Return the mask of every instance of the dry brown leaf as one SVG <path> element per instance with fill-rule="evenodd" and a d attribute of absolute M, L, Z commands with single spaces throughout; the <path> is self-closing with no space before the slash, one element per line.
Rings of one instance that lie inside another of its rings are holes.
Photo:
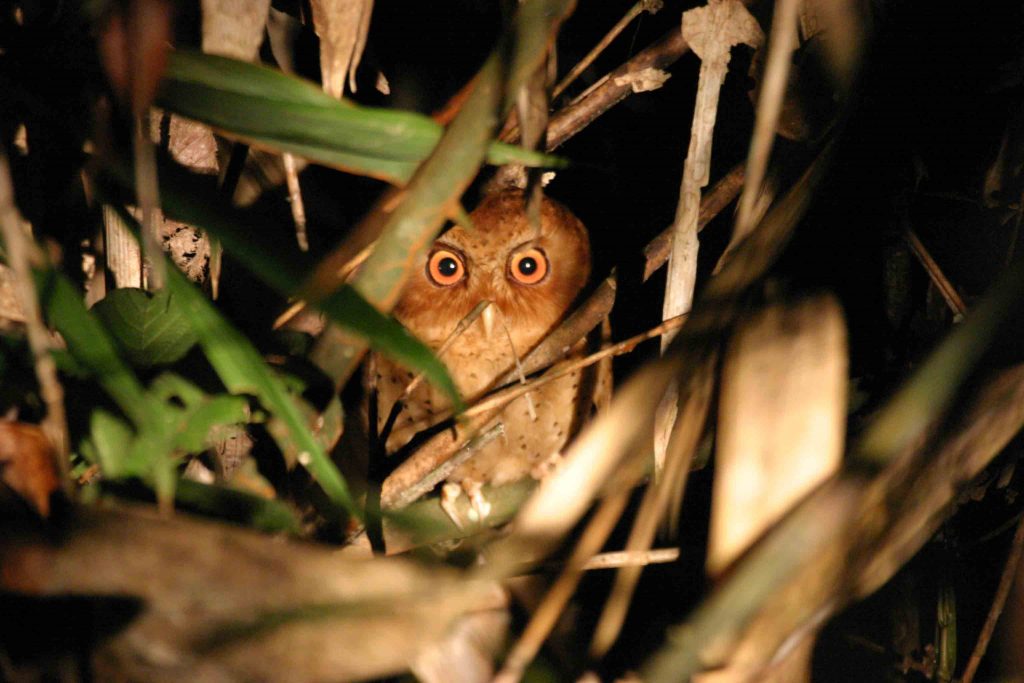
<path fill-rule="evenodd" d="M 133 0 L 127 3 L 111 3 L 114 10 L 100 36 L 99 51 L 102 63 L 114 90 L 121 99 L 128 102 L 135 112 L 145 111 L 152 100 L 163 73 L 172 36 L 171 22 L 173 5 L 165 0 Z"/>
<path fill-rule="evenodd" d="M 360 62 L 365 45 L 373 7 L 373 0 L 312 0 L 314 27 L 320 39 L 320 56 L 323 86 L 326 93 L 340 99 L 344 92 L 346 77 L 351 91 L 356 92 L 355 74 Z"/>
<path fill-rule="evenodd" d="M 264 38 L 271 0 L 202 0 L 202 49 L 204 53 L 226 56 L 245 61 L 255 61 Z"/>
<path fill-rule="evenodd" d="M 18 298 L 14 273 L 10 268 L 4 265 L 0 265 L 0 326 L 11 322 L 22 323 L 27 319 Z"/>
<path fill-rule="evenodd" d="M 35 508 L 44 518 L 50 515 L 50 495 L 59 488 L 59 480 L 55 468 L 54 455 L 50 443 L 38 425 L 16 422 L 0 421 L 0 479 Z"/>
<path fill-rule="evenodd" d="M 669 72 L 656 68 L 650 67 L 640 71 L 632 72 L 627 75 L 615 77 L 614 82 L 618 86 L 629 85 L 634 94 L 660 89 L 671 76 Z"/>
<path fill-rule="evenodd" d="M 730 343 L 723 366 L 721 395 L 718 412 L 717 449 L 708 561 L 710 572 L 718 574 L 797 501 L 839 469 L 844 444 L 847 383 L 846 330 L 838 303 L 832 297 L 824 296 L 790 305 L 774 304 L 745 322 Z"/>

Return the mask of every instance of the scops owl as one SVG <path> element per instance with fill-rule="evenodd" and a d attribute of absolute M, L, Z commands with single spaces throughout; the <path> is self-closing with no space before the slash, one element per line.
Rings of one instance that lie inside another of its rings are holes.
<path fill-rule="evenodd" d="M 488 196 L 470 215 L 470 227 L 456 226 L 440 235 L 412 275 L 395 310 L 396 318 L 437 353 L 459 325 L 481 302 L 491 302 L 476 319 L 451 341 L 440 355 L 462 396 L 469 402 L 487 392 L 551 331 L 565 317 L 590 275 L 590 249 L 586 227 L 566 207 L 546 198 L 541 203 L 539 228 L 527 218 L 523 191 L 505 190 Z M 446 509 L 454 517 L 449 499 L 461 489 L 471 497 L 471 516 L 486 517 L 490 507 L 480 494 L 481 484 L 499 485 L 530 476 L 539 478 L 592 408 L 593 392 L 583 386 L 601 384 L 609 390 L 610 370 L 606 365 L 599 373 L 600 382 L 583 382 L 579 372 L 553 381 L 511 402 L 495 420 L 503 423 L 504 436 L 490 442 L 452 472 L 445 487 Z M 386 444 L 390 453 L 406 444 L 414 435 L 414 428 L 451 405 L 440 392 L 423 382 L 407 398 Z M 375 357 L 379 430 L 414 375 L 381 357 Z M 583 353 L 583 343 L 573 350 L 576 354 Z"/>

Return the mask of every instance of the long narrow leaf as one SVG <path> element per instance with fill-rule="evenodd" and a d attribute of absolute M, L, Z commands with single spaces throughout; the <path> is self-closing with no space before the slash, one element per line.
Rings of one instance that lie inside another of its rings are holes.
<path fill-rule="evenodd" d="M 359 107 L 337 101 L 312 83 L 266 67 L 218 56 L 180 50 L 171 54 L 156 103 L 172 112 L 200 121 L 252 143 L 296 154 L 317 162 L 401 184 L 408 180 L 418 165 L 438 145 L 443 128 L 427 116 L 411 112 L 380 108 Z M 565 163 L 559 158 L 498 143 L 490 143 L 487 159 L 495 163 L 519 163 L 529 166 L 563 167 Z"/>

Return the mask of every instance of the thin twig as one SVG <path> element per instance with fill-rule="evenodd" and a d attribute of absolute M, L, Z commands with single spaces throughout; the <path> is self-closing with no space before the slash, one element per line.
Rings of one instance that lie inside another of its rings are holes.
<path fill-rule="evenodd" d="M 454 341 L 460 337 L 492 302 L 485 300 L 480 302 L 458 323 L 453 331 L 445 340 L 437 351 L 436 354 L 440 359 Z M 425 375 L 421 371 L 405 388 L 399 400 L 404 402 L 411 394 L 422 382 Z"/>
<path fill-rule="evenodd" d="M 534 658 L 555 625 L 559 616 L 578 585 L 587 564 L 606 542 L 630 498 L 630 490 L 624 490 L 605 498 L 591 520 L 574 550 L 565 569 L 544 597 L 520 638 L 509 654 L 501 670 L 494 679 L 494 683 L 514 683 L 520 680 L 528 665 Z"/>
<path fill-rule="evenodd" d="M 421 384 L 425 377 L 424 373 L 420 372 L 407 384 L 402 393 L 390 408 L 390 412 L 380 436 L 381 443 L 386 443 L 390 437 L 393 428 L 400 413 L 404 408 L 410 395 Z M 492 302 L 484 300 L 478 303 L 456 326 L 443 343 L 436 353 L 438 359 L 442 356 L 456 339 L 460 337 Z"/>
<path fill-rule="evenodd" d="M 515 364 L 514 368 L 520 388 L 527 384 L 526 376 L 524 372 L 522 363 L 518 353 L 515 348 L 511 333 L 503 316 L 500 321 L 506 336 Z M 532 397 L 528 391 L 523 394 L 527 407 L 529 417 L 534 423 L 537 419 L 536 409 Z"/>
<path fill-rule="evenodd" d="M 662 548 L 643 551 L 631 551 L 627 550 L 611 551 L 594 555 L 581 567 L 585 571 L 612 569 L 633 566 L 644 566 L 674 562 L 680 557 L 680 548 Z M 553 572 L 564 568 L 568 564 L 563 561 L 550 561 L 539 565 L 535 564 L 526 564 L 517 572 L 512 572 L 512 575 L 526 575 L 543 571 Z"/>
<path fill-rule="evenodd" d="M 470 407 L 462 414 L 466 417 L 473 417 L 492 409 L 497 405 L 509 402 L 528 392 L 535 390 L 539 387 L 608 358 L 626 354 L 634 350 L 639 344 L 681 327 L 686 319 L 686 314 L 669 319 L 649 330 L 621 342 L 611 345 L 585 357 L 561 363 L 554 366 L 542 376 L 523 384 L 510 386 L 486 397 Z M 446 420 L 451 414 L 443 416 Z"/>
<path fill-rule="evenodd" d="M 47 411 L 42 426 L 52 445 L 62 486 L 66 493 L 71 494 L 68 454 L 68 437 L 63 388 L 58 380 L 56 364 L 50 352 L 51 346 L 50 337 L 43 321 L 31 270 L 33 246 L 27 238 L 28 227 L 16 207 L 10 169 L 6 155 L 0 149 L 0 229 L 7 252 L 8 263 L 13 273 L 22 311 L 25 316 L 26 331 L 30 348 L 33 354 L 35 370 L 40 389 Z"/>
<path fill-rule="evenodd" d="M 437 470 L 443 467 L 453 457 L 474 437 L 498 417 L 505 405 L 502 405 L 492 411 L 472 419 L 464 420 L 459 430 L 447 429 L 436 434 L 420 447 L 385 479 L 381 488 L 382 505 L 389 508 L 397 500 L 403 496 L 405 491 L 417 485 Z"/>
<path fill-rule="evenodd" d="M 608 569 L 626 567 L 637 567 L 674 562 L 680 557 L 680 548 L 663 548 L 644 551 L 628 551 L 628 550 L 608 552 L 593 556 L 584 566 L 584 570 Z"/>
<path fill-rule="evenodd" d="M 309 250 L 306 218 L 303 199 L 294 155 L 288 153 L 282 154 L 289 196 L 289 201 L 293 218 L 295 224 L 296 238 L 300 250 L 305 252 Z"/>
<path fill-rule="evenodd" d="M 784 98 L 791 62 L 790 57 L 797 44 L 798 11 L 801 4 L 798 0 L 780 0 L 775 4 L 768 49 L 768 54 L 758 101 L 754 129 L 747 158 L 747 178 L 737 209 L 737 219 L 731 243 L 736 243 L 747 235 L 756 223 L 755 203 L 763 188 L 770 154 L 773 145 Z"/>
<path fill-rule="evenodd" d="M 661 0 L 640 0 L 631 7 L 626 13 L 609 31 L 589 53 L 557 84 L 552 93 L 551 100 L 556 99 L 578 76 L 584 72 L 619 35 L 641 12 L 646 11 L 653 14 L 660 10 L 662 6 Z"/>
<path fill-rule="evenodd" d="M 419 481 L 404 489 L 393 493 L 385 500 L 382 495 L 381 506 L 390 510 L 399 510 L 408 506 L 435 488 L 439 483 L 443 481 L 459 466 L 467 461 L 483 448 L 505 433 L 503 424 L 499 422 L 485 430 L 456 451 L 454 455 L 436 468 L 425 475 Z"/>
<path fill-rule="evenodd" d="M 982 659 L 985 654 L 1012 587 L 1021 557 L 1024 552 L 1024 518 L 1018 525 L 1012 541 L 1010 550 L 997 589 L 996 594 L 974 649 L 966 666 L 963 675 L 960 679 L 961 683 L 968 683 L 972 682 Z"/>
<path fill-rule="evenodd" d="M 616 289 L 615 274 L 606 279 L 576 310 L 529 352 L 522 359 L 523 372 L 528 375 L 551 365 L 565 357 L 576 343 L 589 333 L 607 317 L 615 303 Z M 494 382 L 492 386 L 499 387 L 513 382 L 518 377 L 513 369 Z"/>
<path fill-rule="evenodd" d="M 745 175 L 744 164 L 740 163 L 735 166 L 702 196 L 698 218 L 698 231 L 700 231 L 736 198 L 743 186 Z M 644 248 L 646 262 L 643 277 L 645 281 L 656 271 L 668 261 L 672 245 L 672 226 L 668 226 Z"/>
<path fill-rule="evenodd" d="M 149 264 L 148 277 L 144 285 L 151 290 L 162 289 L 166 278 L 165 271 L 166 266 L 161 245 L 160 230 L 162 219 L 159 207 L 159 189 L 157 177 L 156 161 L 152 143 L 149 136 L 149 111 L 140 111 L 134 118 L 133 154 L 135 166 L 135 178 L 137 197 L 142 217 L 141 247 L 144 260 Z"/>
<path fill-rule="evenodd" d="M 552 151 L 585 128 L 606 111 L 623 100 L 633 92 L 631 85 L 624 80 L 616 79 L 650 68 L 664 69 L 675 62 L 690 49 L 677 27 L 669 30 L 660 40 L 638 54 L 600 80 L 591 90 L 556 113 L 549 122 L 547 134 L 547 149 Z"/>
<path fill-rule="evenodd" d="M 346 282 L 349 278 L 369 256 L 376 244 L 376 239 L 357 253 L 337 270 L 336 280 L 338 284 Z M 295 301 L 275 319 L 272 328 L 276 330 L 289 322 L 299 313 L 307 307 L 307 303 L 303 298 Z"/>
<path fill-rule="evenodd" d="M 665 69 L 673 64 L 691 49 L 678 27 L 671 29 L 657 41 L 608 74 L 586 93 L 552 116 L 547 129 L 547 150 L 552 151 L 585 128 L 604 113 L 633 93 L 630 75 L 648 69 Z M 741 0 L 745 6 L 752 4 L 754 0 Z"/>
<path fill-rule="evenodd" d="M 712 356 L 698 368 L 691 382 L 681 387 L 680 411 L 667 443 L 665 467 L 660 478 L 649 483 L 625 547 L 629 551 L 640 552 L 650 550 L 659 524 L 674 504 L 679 504 L 707 415 L 714 384 L 715 357 Z M 624 566 L 618 572 L 614 586 L 602 612 L 591 643 L 590 652 L 593 657 L 603 657 L 618 637 L 642 571 L 642 566 Z"/>
<path fill-rule="evenodd" d="M 962 319 L 966 313 L 966 306 L 959 294 L 912 228 L 908 227 L 904 234 L 906 240 L 919 261 L 955 316 Z"/>
<path fill-rule="evenodd" d="M 632 351 L 638 344 L 659 336 L 669 329 L 681 326 L 685 320 L 685 315 L 677 319 L 669 320 L 646 332 L 601 350 L 584 358 L 574 360 L 555 366 L 541 377 L 522 385 L 510 386 L 483 399 L 463 413 L 463 419 L 470 421 L 462 428 L 470 433 L 491 421 L 511 402 L 523 394 L 607 358 Z M 438 435 L 418 450 L 386 479 L 383 485 L 382 499 L 385 506 L 402 495 L 403 491 L 412 486 L 444 463 L 459 446 L 448 431 Z M 453 417 L 450 409 L 410 428 L 415 433 L 440 424 Z"/>

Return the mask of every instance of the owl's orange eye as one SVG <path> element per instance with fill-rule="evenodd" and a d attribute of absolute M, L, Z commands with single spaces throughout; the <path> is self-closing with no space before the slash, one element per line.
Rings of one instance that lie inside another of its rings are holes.
<path fill-rule="evenodd" d="M 436 284 L 442 286 L 451 286 L 462 280 L 465 274 L 465 268 L 461 256 L 452 251 L 444 249 L 438 249 L 429 256 L 427 267 L 428 276 Z"/>
<path fill-rule="evenodd" d="M 519 283 L 531 285 L 541 282 L 546 276 L 548 272 L 548 262 L 544 252 L 537 248 L 529 248 L 517 253 L 513 254 L 509 262 L 509 270 L 512 277 Z"/>

